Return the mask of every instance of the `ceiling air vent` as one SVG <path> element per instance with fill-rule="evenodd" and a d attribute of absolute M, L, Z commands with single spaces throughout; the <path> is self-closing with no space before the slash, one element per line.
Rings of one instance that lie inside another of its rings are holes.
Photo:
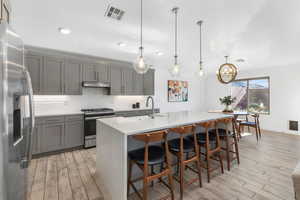
<path fill-rule="evenodd" d="M 111 18 L 118 20 L 121 20 L 125 12 L 126 11 L 124 11 L 113 6 L 109 5 L 106 11 L 105 16 Z"/>

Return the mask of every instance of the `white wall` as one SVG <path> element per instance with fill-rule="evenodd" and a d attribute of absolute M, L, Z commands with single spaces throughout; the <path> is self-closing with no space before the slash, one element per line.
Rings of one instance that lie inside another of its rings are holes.
<path fill-rule="evenodd" d="M 288 120 L 300 120 L 300 93 L 299 89 L 300 83 L 300 70 L 299 66 L 277 66 L 265 68 L 258 68 L 247 71 L 242 71 L 238 73 L 238 78 L 250 78 L 255 77 L 270 76 L 270 115 L 261 115 L 261 126 L 263 129 L 282 132 L 291 133 L 296 133 L 298 132 L 288 130 Z M 224 85 L 219 83 L 215 75 L 211 75 L 206 78 L 205 84 L 207 85 L 205 92 L 205 110 L 223 109 L 218 100 L 221 96 L 230 95 L 230 90 L 229 85 Z"/>
<path fill-rule="evenodd" d="M 82 108 L 105 107 L 109 107 L 113 108 L 117 110 L 124 110 L 131 109 L 131 106 L 133 103 L 140 102 L 142 108 L 145 108 L 146 97 L 142 96 L 111 96 L 106 94 L 106 89 L 84 88 L 82 96 L 35 96 L 35 109 L 37 114 L 44 113 L 58 113 L 63 111 L 70 112 L 77 111 Z M 203 83 L 197 77 L 190 73 L 185 73 L 177 80 L 185 80 L 189 82 L 189 102 L 184 102 L 176 103 L 168 102 L 167 91 L 167 81 L 173 79 L 165 68 L 157 68 L 155 74 L 155 107 L 161 109 L 161 112 L 170 112 L 184 110 L 197 110 L 201 109 L 204 102 L 203 94 L 201 96 L 201 88 L 203 88 Z"/>

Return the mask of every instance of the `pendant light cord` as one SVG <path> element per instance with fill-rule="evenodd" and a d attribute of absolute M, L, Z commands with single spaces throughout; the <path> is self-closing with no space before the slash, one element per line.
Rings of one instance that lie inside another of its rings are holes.
<path fill-rule="evenodd" d="M 202 65 L 202 61 L 203 63 L 202 58 L 202 21 L 199 22 L 200 30 L 200 65 Z"/>
<path fill-rule="evenodd" d="M 141 0 L 141 11 L 140 15 L 141 13 L 141 17 L 140 21 L 141 23 L 140 36 L 140 56 L 143 57 L 143 0 Z"/>
<path fill-rule="evenodd" d="M 175 65 L 179 64 L 178 63 L 178 43 L 177 45 L 178 41 L 178 9 L 176 6 L 174 9 L 173 7 L 173 11 L 175 14 L 175 56 L 174 54 L 175 61 Z"/>

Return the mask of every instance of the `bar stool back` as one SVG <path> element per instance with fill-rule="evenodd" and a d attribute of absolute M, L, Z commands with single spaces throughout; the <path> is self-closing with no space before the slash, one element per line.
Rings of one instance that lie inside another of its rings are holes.
<path fill-rule="evenodd" d="M 240 164 L 239 154 L 238 141 L 238 137 L 236 131 L 236 125 L 234 119 L 235 118 L 228 117 L 230 118 L 225 118 L 217 120 L 217 126 L 219 125 L 223 125 L 225 126 L 225 130 L 224 128 L 219 128 L 211 130 L 210 133 L 214 134 L 216 131 L 217 129 L 221 140 L 225 142 L 225 147 L 222 147 L 222 150 L 224 150 L 226 154 L 227 164 L 228 171 L 230 171 L 231 166 L 231 162 L 236 159 L 237 159 L 238 164 Z M 232 126 L 232 131 L 229 130 L 230 126 Z M 233 154 L 233 156 L 231 156 L 229 155 Z M 234 150 L 233 148 L 234 145 Z"/>
<path fill-rule="evenodd" d="M 169 132 L 173 132 L 178 134 L 181 136 L 177 139 L 171 140 L 169 143 L 170 148 L 170 152 L 174 154 L 177 158 L 178 162 L 177 163 L 180 168 L 180 179 L 178 180 L 180 184 L 180 199 L 183 199 L 183 191 L 185 186 L 193 183 L 197 181 L 199 181 L 199 186 L 201 187 L 202 185 L 201 174 L 200 159 L 199 148 L 195 131 L 195 126 L 193 125 L 188 125 L 190 126 L 185 126 L 174 128 L 169 129 Z M 184 182 L 184 172 L 186 168 L 194 172 L 195 173 L 197 173 L 198 177 L 190 180 L 188 182 Z M 194 162 L 196 165 L 196 170 L 188 165 L 188 164 Z M 193 141 L 190 140 L 185 137 L 192 132 L 192 135 Z M 189 158 L 189 153 L 193 153 L 194 155 L 190 157 Z"/>
<path fill-rule="evenodd" d="M 207 171 L 207 181 L 210 182 L 210 178 L 211 172 L 217 169 L 218 168 L 212 168 L 210 163 L 212 159 L 218 161 L 220 164 L 221 172 L 224 173 L 223 164 L 221 153 L 221 144 L 219 134 L 217 130 L 212 141 L 212 136 L 209 132 L 209 129 L 214 128 L 216 128 L 216 120 L 212 120 L 212 121 L 198 123 L 197 125 L 204 128 L 205 132 L 204 136 L 203 138 L 203 134 L 198 134 L 198 142 L 200 146 L 200 148 L 203 147 L 205 151 L 204 153 L 200 153 L 205 155 L 206 165 L 202 165 Z M 213 148 L 211 142 L 215 143 Z"/>
<path fill-rule="evenodd" d="M 133 138 L 140 141 L 144 142 L 144 148 L 143 148 L 129 152 L 129 161 L 128 182 L 127 195 L 129 195 L 130 185 L 132 187 L 139 197 L 143 200 L 148 200 L 148 187 L 149 183 L 156 179 L 160 179 L 161 182 L 169 188 L 171 195 L 171 199 L 174 200 L 173 182 L 169 154 L 169 150 L 167 138 L 167 131 L 156 131 L 158 132 L 153 132 L 142 134 L 134 135 Z M 143 172 L 143 176 L 134 180 L 131 180 L 131 177 L 133 164 L 136 164 Z M 159 172 L 155 174 L 149 171 L 149 166 L 151 167 L 154 165 L 161 165 L 166 164 L 166 167 Z M 134 185 L 134 182 L 143 180 L 143 194 L 141 195 L 138 191 Z M 162 147 L 154 145 L 149 145 L 155 142 L 162 142 Z M 164 176 L 168 176 L 168 184 L 160 178 Z"/>

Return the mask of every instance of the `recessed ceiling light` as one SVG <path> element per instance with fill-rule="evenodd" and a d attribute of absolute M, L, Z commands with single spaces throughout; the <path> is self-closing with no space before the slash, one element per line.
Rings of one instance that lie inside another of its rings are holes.
<path fill-rule="evenodd" d="M 118 46 L 123 47 L 127 46 L 126 45 L 126 43 L 122 42 L 120 42 L 119 41 Z"/>
<path fill-rule="evenodd" d="M 59 32 L 64 35 L 67 35 L 71 33 L 71 30 L 68 28 L 67 28 L 62 27 L 58 28 Z"/>
<path fill-rule="evenodd" d="M 157 50 L 156 55 L 160 56 L 164 55 L 164 53 L 159 51 L 158 52 Z"/>

